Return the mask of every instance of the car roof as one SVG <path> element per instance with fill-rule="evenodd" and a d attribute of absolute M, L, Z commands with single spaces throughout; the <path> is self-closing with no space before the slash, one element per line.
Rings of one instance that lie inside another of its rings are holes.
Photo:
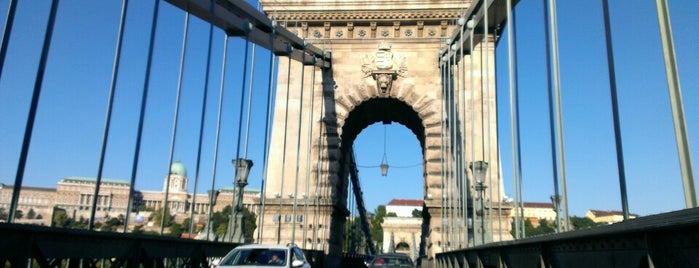
<path fill-rule="evenodd" d="M 381 253 L 376 255 L 375 258 L 386 257 L 404 257 L 408 258 L 410 257 L 405 254 L 399 253 Z"/>
<path fill-rule="evenodd" d="M 292 247 L 291 245 L 273 244 L 244 244 L 246 245 L 241 245 L 235 248 L 238 249 L 262 249 L 260 248 L 267 249 L 286 249 Z"/>

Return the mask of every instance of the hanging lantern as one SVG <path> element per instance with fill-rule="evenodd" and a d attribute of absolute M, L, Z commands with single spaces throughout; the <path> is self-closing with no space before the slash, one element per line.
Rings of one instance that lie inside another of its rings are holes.
<path fill-rule="evenodd" d="M 383 157 L 380 166 L 381 172 L 381 176 L 387 176 L 387 174 L 389 166 L 387 161 L 386 150 L 386 127 L 387 125 L 385 120 L 384 122 L 384 144 Z M 389 123 L 390 125 L 390 120 Z"/>
<path fill-rule="evenodd" d="M 236 184 L 240 187 L 244 187 L 249 183 L 247 182 L 250 170 L 253 165 L 253 161 L 246 159 L 239 158 L 233 160 L 234 167 L 235 171 L 235 180 Z"/>

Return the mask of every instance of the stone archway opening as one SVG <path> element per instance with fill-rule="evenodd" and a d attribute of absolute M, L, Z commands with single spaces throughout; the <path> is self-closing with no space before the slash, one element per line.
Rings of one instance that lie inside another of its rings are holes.
<path fill-rule="evenodd" d="M 411 105 L 400 99 L 395 98 L 376 97 L 367 99 L 356 105 L 347 115 L 341 128 L 340 140 L 342 141 L 339 148 L 343 158 L 349 157 L 356 139 L 363 130 L 372 125 L 379 122 L 388 123 L 397 123 L 403 125 L 414 134 L 420 146 L 421 158 L 423 161 L 423 168 L 420 175 L 421 180 L 418 187 L 422 187 L 423 191 L 421 196 L 426 196 L 424 190 L 426 189 L 424 167 L 426 136 L 423 120 Z M 419 247 L 420 253 L 424 255 L 424 238 L 426 234 L 425 222 L 429 222 L 430 216 L 423 207 L 423 212 L 422 224 L 417 224 L 420 231 L 416 234 L 421 238 L 417 241 L 423 241 Z M 340 161 L 341 165 L 338 176 L 342 181 L 341 185 L 347 185 L 348 175 L 348 167 L 345 165 L 346 161 Z M 341 219 L 333 219 L 333 223 L 340 224 Z M 330 237 L 330 240 L 338 239 L 342 240 L 342 237 Z M 338 195 L 346 197 L 348 195 Z"/>
<path fill-rule="evenodd" d="M 343 152 L 351 147 L 359 134 L 364 128 L 377 122 L 395 122 L 404 125 L 414 133 L 420 144 L 422 150 L 424 153 L 425 137 L 425 130 L 422 121 L 417 112 L 410 106 L 401 100 L 393 98 L 372 98 L 362 103 L 353 109 L 349 114 L 342 129 L 341 139 Z"/>

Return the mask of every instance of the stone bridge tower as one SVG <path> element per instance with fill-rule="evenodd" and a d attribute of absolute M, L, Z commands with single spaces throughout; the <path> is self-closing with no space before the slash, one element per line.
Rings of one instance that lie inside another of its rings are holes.
<path fill-rule="evenodd" d="M 332 256 L 342 251 L 342 228 L 347 216 L 348 155 L 355 138 L 368 125 L 382 121 L 396 122 L 409 128 L 417 137 L 422 148 L 424 162 L 423 181 L 425 201 L 421 253 L 430 256 L 447 249 L 442 231 L 442 199 L 444 186 L 453 175 L 442 166 L 443 160 L 452 157 L 443 147 L 443 135 L 448 135 L 448 125 L 442 115 L 444 107 L 439 54 L 446 41 L 458 27 L 456 21 L 469 7 L 471 1 L 453 0 L 371 0 L 260 0 L 265 13 L 295 35 L 332 54 L 332 69 L 323 70 L 279 57 L 273 127 L 266 182 L 265 208 L 262 243 L 294 243 L 308 249 L 324 250 Z M 470 155 L 473 149 L 479 155 L 486 150 L 496 152 L 496 135 L 485 137 L 479 133 L 475 136 L 477 147 L 467 147 L 463 153 Z M 495 130 L 495 112 L 484 118 L 481 110 L 466 107 L 466 115 L 475 114 L 477 128 L 488 125 Z M 483 90 L 476 90 L 474 99 L 495 111 L 495 83 L 491 82 L 488 96 L 482 96 Z M 473 81 L 482 88 L 486 86 L 481 81 L 481 60 L 474 62 L 478 77 Z M 487 55 L 493 70 L 493 44 L 492 40 Z M 500 169 L 496 159 L 489 164 L 494 175 Z M 488 188 L 501 188 L 502 184 L 490 179 Z M 498 238 L 492 233 L 509 231 L 509 223 L 506 230 L 489 231 L 490 241 Z M 482 42 L 478 42 L 474 55 L 483 53 Z M 467 132 L 471 124 L 461 116 Z M 299 156 L 311 151 L 310 160 Z M 488 73 L 492 80 L 494 73 L 491 69 Z M 468 78 L 472 72 L 466 69 Z"/>

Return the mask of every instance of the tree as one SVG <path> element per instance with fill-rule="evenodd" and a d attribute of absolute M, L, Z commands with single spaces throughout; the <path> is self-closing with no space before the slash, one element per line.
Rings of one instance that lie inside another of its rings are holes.
<path fill-rule="evenodd" d="M 7 219 L 8 215 L 8 214 L 5 210 L 5 208 L 1 207 L 0 208 L 0 220 L 4 221 L 5 220 Z"/>
<path fill-rule="evenodd" d="M 412 212 L 412 217 L 418 218 L 422 218 L 423 217 L 422 215 L 422 211 L 417 209 L 414 209 Z"/>
<path fill-rule="evenodd" d="M 118 226 L 123 225 L 123 221 L 118 218 L 109 218 L 111 219 L 107 220 L 100 230 L 105 231 L 116 231 L 118 227 Z"/>
<path fill-rule="evenodd" d="M 64 209 L 54 208 L 54 213 L 52 221 L 53 226 L 61 228 L 65 228 L 66 227 L 70 224 L 70 220 L 67 216 L 67 214 L 65 210 Z"/>
<path fill-rule="evenodd" d="M 174 223 L 169 226 L 170 236 L 179 237 L 181 237 L 183 232 L 183 229 L 181 225 L 177 223 Z"/>
<path fill-rule="evenodd" d="M 27 214 L 27 219 L 34 219 L 36 217 L 36 213 L 31 207 Z"/>
<path fill-rule="evenodd" d="M 552 223 L 550 223 L 545 219 L 539 219 L 539 227 L 534 227 L 530 220 L 526 219 L 524 222 L 525 232 L 525 237 L 531 237 L 555 232 L 555 230 Z M 515 237 L 515 232 L 514 221 L 512 224 L 512 229 L 511 234 Z"/>
<path fill-rule="evenodd" d="M 253 241 L 253 238 L 254 232 L 257 226 L 256 225 L 256 215 L 248 210 L 245 206 L 242 210 L 243 215 L 244 227 L 244 234 L 245 240 L 246 242 L 251 241 Z"/>
<path fill-rule="evenodd" d="M 166 207 L 165 209 L 161 208 L 159 208 L 153 212 L 149 218 L 149 220 L 153 220 L 155 225 L 160 226 L 163 218 L 163 213 L 165 213 L 164 224 L 165 227 L 172 225 L 173 217 L 169 212 L 169 208 Z"/>
<path fill-rule="evenodd" d="M 16 210 L 15 217 L 15 219 L 22 219 L 24 216 L 24 214 L 22 210 Z"/>
<path fill-rule="evenodd" d="M 585 217 L 580 217 L 574 216 L 570 218 L 570 222 L 574 230 L 578 230 L 586 228 L 588 228 L 601 225 L 601 223 L 596 223 L 589 218 Z"/>
<path fill-rule="evenodd" d="M 371 225 L 370 227 L 370 231 L 372 239 L 376 244 L 377 249 L 382 248 L 383 238 L 383 230 L 381 224 L 383 223 L 383 219 L 386 215 L 386 209 L 384 205 L 379 205 L 375 210 L 374 214 L 370 220 Z"/>

